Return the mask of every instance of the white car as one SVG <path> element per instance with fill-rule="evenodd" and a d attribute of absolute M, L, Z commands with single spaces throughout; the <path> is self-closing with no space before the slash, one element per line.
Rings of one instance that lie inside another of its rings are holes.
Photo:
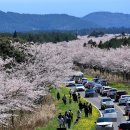
<path fill-rule="evenodd" d="M 105 97 L 103 98 L 102 98 L 100 102 L 101 108 L 102 110 L 108 108 L 114 108 L 114 103 L 110 97 Z"/>
<path fill-rule="evenodd" d="M 114 98 L 115 94 L 116 94 L 117 90 L 116 88 L 111 88 L 113 89 L 109 89 L 107 93 L 108 98 L 109 97 Z"/>
<path fill-rule="evenodd" d="M 115 120 L 116 122 L 117 118 L 117 112 L 115 108 L 108 108 L 104 110 L 103 117 L 113 119 L 113 122 Z"/>
<path fill-rule="evenodd" d="M 108 86 L 103 86 L 100 91 L 100 94 L 103 95 L 107 96 L 108 89 L 109 90 L 112 88 Z"/>
<path fill-rule="evenodd" d="M 109 118 L 100 117 L 97 119 L 96 126 L 96 130 L 114 130 L 113 123 Z"/>
<path fill-rule="evenodd" d="M 119 105 L 126 104 L 127 100 L 130 98 L 130 95 L 121 95 L 120 99 L 119 100 Z"/>
<path fill-rule="evenodd" d="M 81 91 L 85 91 L 85 87 L 81 84 L 76 84 L 75 90 L 76 92 Z"/>

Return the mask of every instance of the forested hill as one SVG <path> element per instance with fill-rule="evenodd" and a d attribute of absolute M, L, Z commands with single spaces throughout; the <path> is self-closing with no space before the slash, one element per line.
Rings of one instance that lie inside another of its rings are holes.
<path fill-rule="evenodd" d="M 87 15 L 84 17 L 83 18 L 84 20 L 88 20 L 92 22 L 94 22 L 101 27 L 106 28 L 110 28 L 114 27 L 119 28 L 121 27 L 130 28 L 130 14 L 117 13 L 105 12 L 94 12 L 96 13 L 91 13 Z"/>
<path fill-rule="evenodd" d="M 58 30 L 73 30 L 86 28 L 97 27 L 99 27 L 95 24 L 94 24 L 91 22 L 83 20 L 83 19 L 72 16 L 71 16 L 64 14 L 52 14 L 44 15 L 26 14 L 21 14 L 17 13 L 9 12 L 6 13 L 1 11 L 0 14 L 0 32 L 13 32 L 14 30 L 21 31 L 39 31 Z"/>
<path fill-rule="evenodd" d="M 49 14 L 45 15 L 31 14 L 22 14 L 10 12 L 5 13 L 5 12 L 0 11 L 0 32 L 14 32 L 14 30 L 17 30 L 18 32 L 29 31 L 45 31 L 64 30 L 76 30 L 98 28 L 110 28 L 114 27 L 119 28 L 123 27 L 126 28 L 130 28 L 130 15 L 126 14 L 117 13 L 103 12 L 97 12 L 89 14 L 81 18 L 64 14 Z"/>

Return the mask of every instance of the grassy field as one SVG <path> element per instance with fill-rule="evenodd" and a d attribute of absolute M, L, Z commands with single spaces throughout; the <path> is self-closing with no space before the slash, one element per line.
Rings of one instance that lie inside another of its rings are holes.
<path fill-rule="evenodd" d="M 42 128 L 38 128 L 35 130 L 56 130 L 57 126 L 58 128 L 58 123 L 57 118 L 59 113 L 60 113 L 64 114 L 66 112 L 64 111 L 72 110 L 73 114 L 74 114 L 73 121 L 71 125 L 71 128 L 68 130 L 95 130 L 95 123 L 94 123 L 99 116 L 99 113 L 97 109 L 93 107 L 93 112 L 92 116 L 90 116 L 86 118 L 84 114 L 84 112 L 82 112 L 82 116 L 78 123 L 75 126 L 74 123 L 75 119 L 76 121 L 76 117 L 77 113 L 76 115 L 78 108 L 78 103 L 76 103 L 72 101 L 71 105 L 70 103 L 69 105 L 68 101 L 66 105 L 63 104 L 62 98 L 64 94 L 68 97 L 66 98 L 69 99 L 69 89 L 65 87 L 62 87 L 58 89 L 51 89 L 51 93 L 54 99 L 54 100 L 56 107 L 57 111 L 56 109 L 56 114 L 54 119 L 50 120 L 50 121 L 47 125 L 46 127 Z M 56 99 L 57 92 L 59 91 L 61 98 L 59 101 Z M 83 98 L 81 98 L 81 100 L 83 103 L 87 101 Z"/>

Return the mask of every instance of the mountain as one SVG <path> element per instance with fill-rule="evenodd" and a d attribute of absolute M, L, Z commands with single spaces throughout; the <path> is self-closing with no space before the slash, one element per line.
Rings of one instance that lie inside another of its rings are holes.
<path fill-rule="evenodd" d="M 23 14 L 11 12 L 4 12 L 0 11 L 0 32 L 14 32 L 14 30 L 21 32 L 26 31 L 42 31 L 61 30 L 78 30 L 82 29 L 101 28 L 111 28 L 113 27 L 118 28 L 122 27 L 126 28 L 130 28 L 130 14 L 117 13 L 105 12 L 97 12 L 91 13 L 87 15 L 82 18 L 77 17 L 68 15 L 66 14 L 49 14 L 45 15 L 31 14 Z"/>
<path fill-rule="evenodd" d="M 130 28 L 130 14 L 117 13 L 105 12 L 93 12 L 95 13 L 91 13 L 83 17 L 83 19 L 97 24 L 98 25 L 105 28 L 110 28 L 114 27 L 119 28 L 121 27 Z"/>
<path fill-rule="evenodd" d="M 88 21 L 81 18 L 76 17 L 64 14 L 51 14 L 45 15 L 27 14 L 22 14 L 10 12 L 5 13 L 5 12 L 0 11 L 0 32 L 13 32 L 14 30 L 21 31 L 30 31 L 39 30 L 43 31 L 50 30 L 77 30 L 87 28 L 93 28 L 98 27 L 95 23 L 91 22 Z"/>

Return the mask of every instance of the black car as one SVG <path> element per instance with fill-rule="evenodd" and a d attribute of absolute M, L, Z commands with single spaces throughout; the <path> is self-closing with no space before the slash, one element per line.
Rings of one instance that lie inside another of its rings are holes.
<path fill-rule="evenodd" d="M 119 90 L 118 92 L 117 90 L 115 97 L 115 101 L 118 102 L 120 97 L 122 96 L 120 95 L 127 95 L 128 93 L 124 90 Z"/>
<path fill-rule="evenodd" d="M 130 130 L 130 121 L 125 121 L 127 122 L 123 122 L 118 126 L 118 130 Z"/>

